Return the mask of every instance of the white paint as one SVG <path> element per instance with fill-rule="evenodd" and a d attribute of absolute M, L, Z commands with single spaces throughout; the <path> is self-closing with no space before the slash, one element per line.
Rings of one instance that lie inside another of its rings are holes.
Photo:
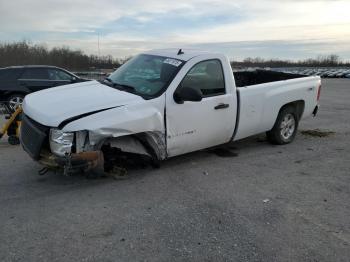
<path fill-rule="evenodd" d="M 100 145 L 104 139 L 143 133 L 156 134 L 157 139 L 161 136 L 165 146 L 157 153 L 161 159 L 202 149 L 229 142 L 234 134 L 237 114 L 237 92 L 229 60 L 223 55 L 184 49 L 185 54 L 177 55 L 178 49 L 148 51 L 147 54 L 170 57 L 172 59 L 179 59 L 186 62 L 167 89 L 161 96 L 150 100 L 145 100 L 138 96 L 103 85 L 95 81 L 64 86 L 34 93 L 26 97 L 23 107 L 26 115 L 45 126 L 56 127 L 65 120 L 83 114 L 108 108 L 112 108 L 73 121 L 64 126 L 63 131 L 72 132 L 88 130 L 90 145 Z M 239 89 L 240 97 L 240 113 L 238 129 L 234 140 L 270 130 L 273 126 L 281 107 L 287 103 L 299 100 L 305 101 L 305 108 L 303 116 L 309 116 L 317 104 L 316 98 L 317 88 L 320 83 L 320 77 L 307 77 L 298 79 L 262 84 Z M 195 64 L 209 59 L 217 59 L 221 61 L 225 78 L 226 94 L 205 98 L 200 102 L 186 102 L 178 105 L 173 98 L 174 92 L 184 77 Z M 213 108 L 221 103 L 229 104 L 229 108 L 218 110 Z M 164 123 L 164 112 L 166 112 L 166 123 Z M 159 140 L 156 144 L 161 148 Z"/>
<path fill-rule="evenodd" d="M 143 99 L 138 96 L 112 88 L 94 81 L 80 83 L 62 86 L 48 89 L 38 92 L 36 92 L 26 96 L 23 105 L 23 109 L 28 116 L 41 124 L 52 127 L 56 127 L 65 120 L 75 116 L 111 107 L 122 106 L 139 101 L 143 101 Z"/>
<path fill-rule="evenodd" d="M 317 92 L 320 81 L 320 77 L 314 76 L 316 77 L 308 77 L 275 82 L 239 88 L 240 98 L 240 118 L 238 130 L 234 140 L 238 140 L 246 137 L 264 132 L 272 129 L 280 109 L 284 105 L 291 102 L 300 100 L 305 101 L 305 105 L 304 112 L 302 117 L 306 117 L 311 115 L 317 103 Z"/>
<path fill-rule="evenodd" d="M 167 113 L 167 146 L 168 156 L 174 156 L 202 149 L 224 143 L 230 140 L 234 132 L 236 117 L 237 101 L 231 69 L 228 59 L 224 55 L 206 54 L 201 54 L 188 61 L 173 81 L 167 91 L 166 101 Z M 176 89 L 182 80 L 191 68 L 198 63 L 204 60 L 209 60 L 211 59 L 219 59 L 224 66 L 224 70 L 226 91 L 225 95 L 216 96 L 205 98 L 200 102 L 184 102 L 184 104 L 177 104 L 172 97 Z M 213 108 L 221 103 L 229 104 L 229 108 L 222 110 L 216 110 Z"/>

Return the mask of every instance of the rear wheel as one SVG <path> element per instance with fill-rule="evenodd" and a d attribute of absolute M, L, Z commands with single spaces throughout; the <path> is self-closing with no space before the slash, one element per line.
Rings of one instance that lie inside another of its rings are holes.
<path fill-rule="evenodd" d="M 294 139 L 296 135 L 299 121 L 298 116 L 294 107 L 285 107 L 285 108 L 281 110 L 277 118 L 276 122 L 274 126 L 271 130 L 267 132 L 267 137 L 270 142 L 274 144 L 279 144 L 279 145 L 291 143 Z"/>
<path fill-rule="evenodd" d="M 21 107 L 24 99 L 24 95 L 22 94 L 12 94 L 14 95 L 10 95 L 8 99 L 8 105 L 11 111 L 15 111 L 20 105 Z"/>

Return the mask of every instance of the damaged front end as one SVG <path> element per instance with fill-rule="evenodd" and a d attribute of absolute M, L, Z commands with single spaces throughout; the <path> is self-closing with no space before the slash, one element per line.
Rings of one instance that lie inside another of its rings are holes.
<path fill-rule="evenodd" d="M 20 137 L 21 143 L 25 151 L 35 160 L 42 164 L 46 169 L 55 170 L 62 170 L 65 175 L 70 175 L 79 172 L 89 172 L 91 171 L 99 173 L 104 172 L 104 160 L 102 150 L 95 150 L 93 146 L 89 146 L 88 139 L 87 132 L 63 132 L 63 131 L 45 126 L 33 120 L 24 114 L 22 117 L 21 133 Z M 41 174 L 45 173 L 43 169 Z M 85 146 L 81 146 L 82 143 Z"/>
<path fill-rule="evenodd" d="M 72 132 L 65 132 L 55 128 L 51 128 L 48 133 L 49 133 L 48 137 L 42 145 L 38 159 L 38 162 L 48 169 L 55 170 L 62 170 L 65 176 L 71 175 L 77 173 L 84 173 L 91 172 L 97 174 L 103 174 L 104 170 L 104 159 L 102 150 L 97 150 L 92 146 L 90 146 L 87 140 L 88 136 L 86 131 Z"/>
<path fill-rule="evenodd" d="M 95 151 L 76 153 L 67 154 L 63 157 L 57 156 L 46 150 L 41 153 L 40 158 L 38 162 L 50 170 L 62 170 L 64 175 L 69 176 L 73 174 L 80 173 L 87 173 L 91 172 L 97 175 L 102 175 L 104 172 L 104 159 L 102 151 Z"/>
<path fill-rule="evenodd" d="M 24 115 L 21 132 L 21 140 L 23 148 L 27 151 L 32 158 L 37 161 L 45 167 L 41 173 L 42 175 L 48 170 L 56 170 L 61 171 L 67 176 L 78 173 L 83 173 L 92 174 L 95 176 L 101 176 L 107 173 L 113 173 L 126 174 L 125 167 L 130 166 L 150 164 L 155 167 L 159 167 L 159 161 L 166 158 L 166 147 L 164 134 L 161 132 L 145 132 L 137 134 L 115 137 L 110 134 L 106 134 L 99 136 L 88 131 L 65 132 L 56 128 L 51 128 L 42 126 Z"/>

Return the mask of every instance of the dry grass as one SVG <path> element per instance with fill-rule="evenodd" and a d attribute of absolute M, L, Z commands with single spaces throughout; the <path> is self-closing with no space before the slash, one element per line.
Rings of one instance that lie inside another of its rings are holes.
<path fill-rule="evenodd" d="M 323 131 L 318 129 L 315 129 L 311 130 L 302 130 L 301 133 L 302 134 L 306 136 L 319 137 L 328 137 L 335 134 L 335 132 L 331 131 Z"/>

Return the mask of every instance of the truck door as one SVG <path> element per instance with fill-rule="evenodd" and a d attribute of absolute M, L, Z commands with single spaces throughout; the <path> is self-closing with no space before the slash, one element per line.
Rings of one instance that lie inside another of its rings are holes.
<path fill-rule="evenodd" d="M 231 138 L 233 134 L 235 124 L 236 102 L 232 92 L 227 92 L 227 88 L 221 60 L 217 59 L 211 59 L 199 62 L 191 67 L 173 93 L 167 94 L 166 116 L 167 136 L 167 152 L 169 157 L 210 147 L 228 142 Z M 203 93 L 201 102 L 194 102 L 186 101 L 182 103 L 176 103 L 172 95 L 181 87 L 189 87 L 200 90 Z"/>

